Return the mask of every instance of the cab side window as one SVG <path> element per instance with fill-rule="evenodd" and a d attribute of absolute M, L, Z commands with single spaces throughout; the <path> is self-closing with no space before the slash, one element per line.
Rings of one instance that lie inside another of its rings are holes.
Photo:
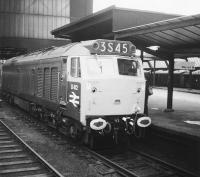
<path fill-rule="evenodd" d="M 75 57 L 71 58 L 71 72 L 70 73 L 72 77 L 77 77 L 75 78 L 80 77 L 81 77 L 80 61 L 80 58 L 78 57 Z"/>

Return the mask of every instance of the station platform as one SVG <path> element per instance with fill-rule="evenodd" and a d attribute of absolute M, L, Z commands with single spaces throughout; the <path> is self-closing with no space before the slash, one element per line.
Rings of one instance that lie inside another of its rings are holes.
<path fill-rule="evenodd" d="M 200 90 L 180 89 L 174 89 L 173 98 L 173 107 L 174 111 L 172 112 L 165 112 L 166 107 L 167 103 L 167 89 L 165 88 L 154 88 L 153 90 L 154 94 L 153 95 L 149 97 L 149 115 L 152 119 L 152 128 L 160 129 L 160 130 L 191 138 L 200 141 Z"/>
<path fill-rule="evenodd" d="M 195 94 L 200 94 L 200 90 L 187 88 L 173 88 L 174 91 L 183 92 Z M 167 87 L 156 87 L 153 89 L 160 89 L 167 90 Z"/>

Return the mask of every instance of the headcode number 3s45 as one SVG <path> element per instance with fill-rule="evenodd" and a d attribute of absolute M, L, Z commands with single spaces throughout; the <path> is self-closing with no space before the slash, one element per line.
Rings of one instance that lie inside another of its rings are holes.
<path fill-rule="evenodd" d="M 117 53 L 124 53 L 124 54 L 128 53 L 128 44 L 126 43 L 120 43 L 114 42 L 116 43 L 112 42 L 102 42 L 104 41 L 100 42 L 100 48 L 99 48 L 101 52 Z"/>

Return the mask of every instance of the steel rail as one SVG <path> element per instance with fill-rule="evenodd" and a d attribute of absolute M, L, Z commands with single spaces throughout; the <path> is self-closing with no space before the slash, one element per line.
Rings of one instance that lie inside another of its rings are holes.
<path fill-rule="evenodd" d="M 1 120 L 0 119 L 0 123 L 3 125 L 19 144 L 21 144 L 29 153 L 30 151 L 30 154 L 40 162 L 42 166 L 48 170 L 50 171 L 48 172 L 52 173 L 50 174 L 56 177 L 65 177 L 59 172 L 51 165 L 45 160 L 33 149 L 25 142 L 13 131 L 12 132 L 11 128 L 7 125 Z"/>
<path fill-rule="evenodd" d="M 143 152 L 141 152 L 138 150 L 131 148 L 128 149 L 131 151 L 137 153 L 143 156 L 155 161 L 164 165 L 174 170 L 175 170 L 184 175 L 188 175 L 185 177 L 199 177 L 198 175 L 193 173 L 189 171 L 179 167 L 175 165 L 162 160 L 158 158 Z"/>
<path fill-rule="evenodd" d="M 109 167 L 115 170 L 116 172 L 125 177 L 141 177 L 139 176 L 133 172 L 130 171 L 126 169 L 115 163 L 103 156 L 97 153 L 96 152 L 85 147 L 86 151 L 87 151 L 99 159 Z"/>

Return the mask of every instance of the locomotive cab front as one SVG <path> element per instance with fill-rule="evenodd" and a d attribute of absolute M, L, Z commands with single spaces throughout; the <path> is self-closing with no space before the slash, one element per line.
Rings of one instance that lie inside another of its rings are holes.
<path fill-rule="evenodd" d="M 80 109 L 80 122 L 88 128 L 85 129 L 101 134 L 116 134 L 116 131 L 129 134 L 134 134 L 136 127 L 147 128 L 151 123 L 151 119 L 144 116 L 145 85 L 145 80 L 141 60 L 133 56 L 135 49 L 131 43 L 123 42 L 120 41 L 119 43 L 111 41 L 107 42 L 100 40 L 92 45 L 97 51 L 92 51 L 90 56 L 82 56 L 77 58 L 71 57 L 71 73 L 75 72 L 77 77 L 70 80 L 71 84 L 70 88 L 69 100 L 76 109 Z"/>

